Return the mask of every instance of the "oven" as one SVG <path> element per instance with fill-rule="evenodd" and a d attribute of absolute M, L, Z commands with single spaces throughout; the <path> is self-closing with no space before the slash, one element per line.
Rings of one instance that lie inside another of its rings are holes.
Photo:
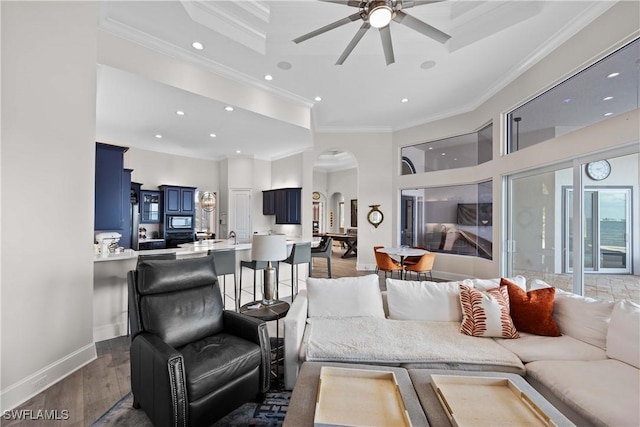
<path fill-rule="evenodd" d="M 193 231 L 187 232 L 167 232 L 165 235 L 166 248 L 176 248 L 181 244 L 194 242 L 195 238 L 195 235 Z"/>

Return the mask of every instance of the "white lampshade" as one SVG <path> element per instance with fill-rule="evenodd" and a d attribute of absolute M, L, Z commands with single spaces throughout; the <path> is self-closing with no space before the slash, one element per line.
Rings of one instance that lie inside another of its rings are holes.
<path fill-rule="evenodd" d="M 288 255 L 287 253 L 286 236 L 283 234 L 272 234 L 270 235 L 253 235 L 252 244 L 252 260 L 257 261 L 278 261 L 286 259 Z"/>

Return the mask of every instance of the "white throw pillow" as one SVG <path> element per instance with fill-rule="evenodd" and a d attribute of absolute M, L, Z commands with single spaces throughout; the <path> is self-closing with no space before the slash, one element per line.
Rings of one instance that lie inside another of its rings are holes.
<path fill-rule="evenodd" d="M 474 288 L 483 291 L 490 289 L 498 288 L 501 282 L 501 278 L 487 279 L 466 279 L 462 282 L 465 286 Z M 508 278 L 506 279 L 517 285 L 521 288 L 526 291 L 526 278 L 519 275 L 512 278 Z"/>
<path fill-rule="evenodd" d="M 385 318 L 378 276 L 372 273 L 371 275 L 333 279 L 307 278 L 308 312 L 308 317 L 354 317 L 369 316 Z"/>
<path fill-rule="evenodd" d="M 608 357 L 619 360 L 640 369 L 640 305 L 627 300 L 622 300 L 615 304 L 611 315 L 611 319 L 606 339 L 607 347 L 606 351 Z"/>
<path fill-rule="evenodd" d="M 387 298 L 390 319 L 401 320 L 423 320 L 428 321 L 459 322 L 463 319 L 459 299 L 460 290 L 458 282 L 452 282 L 406 281 L 386 278 Z"/>
<path fill-rule="evenodd" d="M 606 340 L 609 323 L 614 303 L 581 296 L 568 292 L 556 288 L 553 316 L 562 334 L 568 335 L 572 337 L 596 346 L 606 351 Z"/>

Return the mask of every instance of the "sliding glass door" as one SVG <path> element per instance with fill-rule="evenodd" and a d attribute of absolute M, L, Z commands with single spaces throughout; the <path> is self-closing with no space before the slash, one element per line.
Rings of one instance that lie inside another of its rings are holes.
<path fill-rule="evenodd" d="M 632 188 L 607 188 L 585 187 L 583 195 L 583 234 L 584 268 L 585 272 L 610 273 L 630 273 L 631 263 L 631 208 Z M 563 224 L 565 240 L 568 244 L 568 249 L 565 253 L 565 271 L 569 273 L 573 271 L 572 225 L 573 213 L 573 189 L 568 187 L 564 189 L 564 208 L 565 214 Z"/>
<path fill-rule="evenodd" d="M 637 201 L 640 197 L 640 159 L 635 147 L 627 151 L 619 150 L 606 156 L 590 157 L 508 176 L 506 180 L 507 210 L 504 252 L 504 273 L 510 276 L 519 274 L 531 279 L 540 279 L 558 288 L 601 299 L 614 300 L 627 298 L 637 302 L 640 288 L 640 255 L 637 249 L 640 245 L 640 214 Z M 606 169 L 597 169 L 604 164 Z"/>

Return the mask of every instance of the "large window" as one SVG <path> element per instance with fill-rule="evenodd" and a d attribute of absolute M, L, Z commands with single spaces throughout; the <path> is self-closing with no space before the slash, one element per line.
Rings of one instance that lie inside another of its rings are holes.
<path fill-rule="evenodd" d="M 638 204 L 640 158 L 637 151 L 629 154 L 617 154 L 599 158 L 578 159 L 571 162 L 508 177 L 508 219 L 506 253 L 508 276 L 520 274 L 530 279 L 540 279 L 558 288 L 596 298 L 612 301 L 624 299 L 640 302 L 640 278 L 635 271 L 640 264 L 638 247 L 640 240 L 637 231 L 640 225 L 640 216 L 637 208 Z M 588 173 L 604 163 L 608 166 L 604 174 Z"/>
<path fill-rule="evenodd" d="M 427 188 L 406 189 L 401 192 L 401 244 L 405 245 L 422 247 L 430 251 L 435 252 L 463 255 L 492 259 L 493 211 L 492 180 L 477 184 Z"/>
<path fill-rule="evenodd" d="M 555 138 L 567 133 L 639 108 L 640 88 L 640 68 L 637 63 L 640 58 L 640 41 L 636 40 L 619 50 L 528 102 L 507 115 L 508 153 L 514 152 L 541 142 Z"/>
<path fill-rule="evenodd" d="M 489 124 L 476 132 L 419 144 L 405 147 L 401 149 L 402 163 L 401 174 L 403 175 L 473 166 L 492 160 L 492 140 L 493 125 Z"/>

